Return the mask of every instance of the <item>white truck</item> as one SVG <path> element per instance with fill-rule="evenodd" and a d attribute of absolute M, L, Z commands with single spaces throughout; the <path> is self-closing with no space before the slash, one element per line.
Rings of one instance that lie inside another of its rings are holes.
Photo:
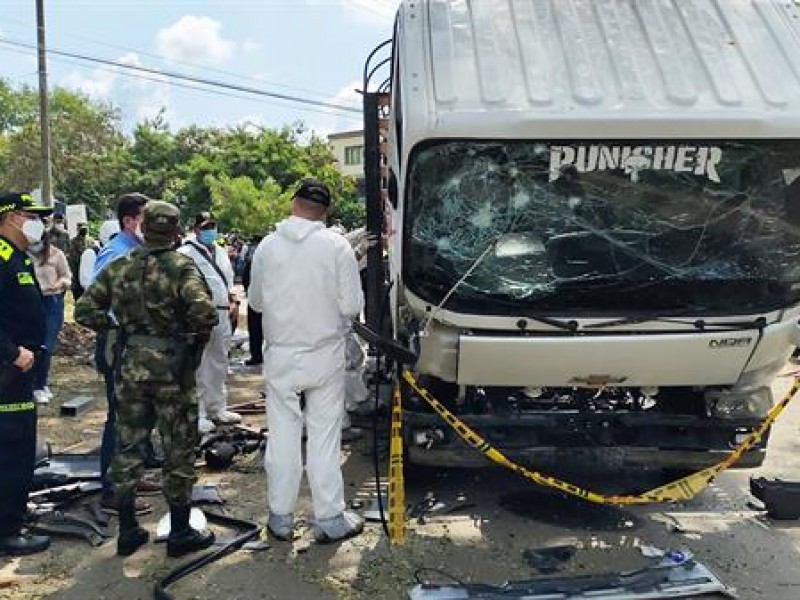
<path fill-rule="evenodd" d="M 393 37 L 388 161 L 395 183 L 386 216 L 391 287 L 389 309 L 396 339 L 420 355 L 414 369 L 425 386 L 463 420 L 511 458 L 541 467 L 594 460 L 679 470 L 700 468 L 718 461 L 761 422 L 775 401 L 769 387 L 800 340 L 800 6 L 785 0 L 405 0 L 399 9 Z M 485 465 L 487 460 L 466 445 L 411 392 L 405 399 L 405 438 L 411 463 L 445 466 Z M 759 466 L 765 457 L 766 439 L 738 465 Z"/>

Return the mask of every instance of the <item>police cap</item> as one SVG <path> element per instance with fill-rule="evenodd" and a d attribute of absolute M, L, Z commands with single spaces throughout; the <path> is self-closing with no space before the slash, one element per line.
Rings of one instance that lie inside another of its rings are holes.
<path fill-rule="evenodd" d="M 16 211 L 34 213 L 46 216 L 53 212 L 53 208 L 42 205 L 37 203 L 30 194 L 26 193 L 12 192 L 7 193 L 0 193 L 0 214 L 4 214 L 8 212 Z"/>

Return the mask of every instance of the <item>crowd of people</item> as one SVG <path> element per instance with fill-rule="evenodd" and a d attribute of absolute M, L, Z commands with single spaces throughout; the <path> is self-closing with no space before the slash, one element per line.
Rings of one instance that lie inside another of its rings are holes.
<path fill-rule="evenodd" d="M 176 206 L 132 192 L 116 200 L 116 219 L 101 224 L 97 241 L 91 240 L 83 223 L 70 241 L 61 215 L 53 215 L 49 229 L 45 224 L 53 209 L 37 204 L 28 193 L 0 194 L 0 473 L 0 553 L 19 555 L 45 551 L 50 541 L 23 528 L 34 465 L 37 405 L 53 398 L 47 382 L 50 361 L 64 317 L 64 293 L 71 288 L 75 301 L 75 321 L 96 331 L 95 363 L 105 382 L 107 416 L 101 440 L 102 507 L 119 515 L 118 555 L 127 557 L 148 541 L 149 534 L 136 519 L 153 509 L 139 494 L 161 489 L 169 505 L 171 525 L 166 554 L 177 557 L 212 545 L 213 534 L 192 529 L 189 520 L 196 448 L 201 435 L 242 419 L 227 408 L 226 377 L 231 336 L 238 320 L 239 300 L 233 289 L 238 274 L 248 295 L 249 365 L 263 365 L 269 435 L 265 458 L 268 486 L 268 530 L 275 539 L 291 540 L 303 465 L 301 449 L 304 425 L 307 433 L 306 471 L 313 499 L 313 529 L 318 542 L 331 542 L 356 535 L 364 528 L 361 517 L 346 510 L 340 460 L 341 431 L 345 417 L 346 349 L 351 322 L 362 312 L 364 300 L 358 260 L 372 242 L 363 235 L 349 240 L 325 224 L 333 202 L 329 190 L 320 180 L 302 180 L 292 200 L 292 214 L 261 240 L 222 239 L 213 214 L 182 215 Z M 161 485 L 143 477 L 145 469 L 162 466 Z M 155 429 L 161 436 L 164 457 L 157 456 L 150 438 Z M 190 218 L 190 232 L 180 226 Z"/>

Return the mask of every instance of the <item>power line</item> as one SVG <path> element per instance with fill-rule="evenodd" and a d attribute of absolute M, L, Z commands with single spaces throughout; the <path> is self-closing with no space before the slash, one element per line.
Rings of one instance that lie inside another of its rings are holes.
<path fill-rule="evenodd" d="M 251 81 L 273 86 L 303 92 L 324 98 L 330 95 L 316 90 L 283 84 L 268 80 L 246 75 L 187 61 L 180 60 L 122 45 L 105 42 L 94 38 L 72 33 L 65 33 L 68 37 L 84 41 L 114 49 L 126 51 L 176 64 L 188 66 L 194 68 L 217 73 L 238 79 L 247 81 Z M 18 20 L 1 17 L 0 21 L 27 27 L 29 25 Z"/>
<path fill-rule="evenodd" d="M 169 71 L 162 71 L 141 66 L 130 65 L 87 55 L 48 48 L 48 54 L 55 56 L 61 56 L 78 60 L 115 67 L 121 69 L 152 74 L 157 76 L 240 92 L 322 108 L 350 113 L 361 113 L 361 109 L 329 102 L 315 100 L 294 95 L 278 93 L 251 87 L 215 80 L 187 75 Z M 0 44 L 22 48 L 35 49 L 34 45 L 12 39 L 0 39 Z"/>
<path fill-rule="evenodd" d="M 252 100 L 251 96 L 234 92 L 216 89 L 212 87 L 200 87 L 194 85 L 172 81 L 168 84 L 179 88 L 201 93 L 215 95 L 243 100 Z M 149 76 L 145 74 L 131 73 L 119 73 L 115 67 L 103 66 L 99 66 L 98 69 L 118 74 L 118 75 L 134 79 L 157 83 L 166 83 L 163 76 Z M 73 65 L 79 68 L 88 69 L 92 67 L 78 60 L 64 57 L 57 56 L 52 58 L 64 63 Z M 329 115 L 331 111 L 310 107 L 305 106 L 301 107 L 296 107 L 296 110 Z M 9 47 L 8 51 L 28 56 L 34 55 L 30 50 L 22 48 L 15 48 Z M 360 121 L 360 116 L 353 115 L 353 116 L 342 114 L 337 117 L 351 120 Z"/>

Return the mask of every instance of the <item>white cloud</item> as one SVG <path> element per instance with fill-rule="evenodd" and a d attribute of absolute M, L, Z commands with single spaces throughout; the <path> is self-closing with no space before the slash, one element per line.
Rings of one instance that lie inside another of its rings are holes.
<path fill-rule="evenodd" d="M 167 121 L 173 123 L 177 118 L 170 106 L 170 87 L 168 77 L 155 73 L 137 73 L 117 67 L 110 66 L 102 69 L 95 69 L 86 74 L 74 71 L 66 75 L 61 82 L 63 86 L 78 90 L 95 99 L 112 101 L 121 108 L 123 120 L 130 124 L 153 117 L 163 110 Z M 129 53 L 116 59 L 118 63 L 135 67 L 145 67 L 136 53 Z"/>
<path fill-rule="evenodd" d="M 251 39 L 247 39 L 242 43 L 241 48 L 244 53 L 252 53 L 256 52 L 262 48 L 262 44 L 256 41 Z"/>
<path fill-rule="evenodd" d="M 92 98 L 100 100 L 108 100 L 119 77 L 119 68 L 110 66 L 94 69 L 85 74 L 77 71 L 73 71 L 64 76 L 61 82 L 62 86 L 79 91 Z"/>
<path fill-rule="evenodd" d="M 333 109 L 323 109 L 324 115 L 309 116 L 306 120 L 311 128 L 317 135 L 326 136 L 332 133 L 343 131 L 357 130 L 363 128 L 363 121 L 360 113 L 346 113 Z M 338 91 L 336 95 L 326 100 L 327 103 L 360 109 L 362 105 L 362 97 L 356 90 L 361 89 L 362 85 L 361 81 L 354 81 Z"/>
<path fill-rule="evenodd" d="M 220 35 L 221 23 L 208 17 L 187 15 L 180 18 L 176 23 L 159 31 L 157 35 L 158 52 L 170 59 L 214 65 L 223 63 L 233 57 L 238 45 L 232 41 L 223 39 Z"/>

